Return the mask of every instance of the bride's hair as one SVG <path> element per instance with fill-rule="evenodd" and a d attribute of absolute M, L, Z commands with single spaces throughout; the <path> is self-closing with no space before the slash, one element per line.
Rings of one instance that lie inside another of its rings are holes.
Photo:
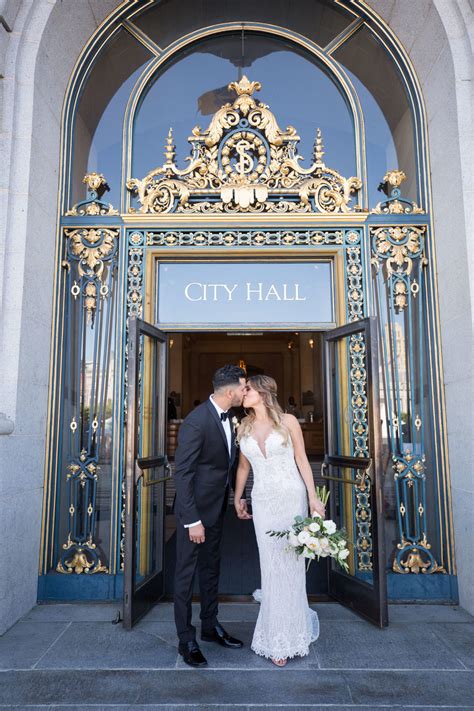
<path fill-rule="evenodd" d="M 272 377 L 265 375 L 255 375 L 248 378 L 247 383 L 260 394 L 268 415 L 273 425 L 274 429 L 282 434 L 287 445 L 289 433 L 283 422 L 284 413 L 278 402 L 277 397 L 277 386 L 276 382 Z M 242 420 L 238 429 L 237 438 L 238 442 L 243 437 L 250 434 L 255 418 L 255 411 L 251 408 L 249 408 L 246 415 Z"/>

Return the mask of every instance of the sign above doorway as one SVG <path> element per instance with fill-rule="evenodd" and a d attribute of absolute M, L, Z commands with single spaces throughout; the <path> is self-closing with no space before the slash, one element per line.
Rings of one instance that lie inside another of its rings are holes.
<path fill-rule="evenodd" d="M 161 261 L 157 263 L 157 290 L 156 321 L 160 328 L 166 330 L 253 329 L 287 330 L 296 328 L 310 330 L 331 328 L 335 325 L 332 262 L 328 260 L 306 262 L 276 261 L 268 262 L 181 262 Z"/>

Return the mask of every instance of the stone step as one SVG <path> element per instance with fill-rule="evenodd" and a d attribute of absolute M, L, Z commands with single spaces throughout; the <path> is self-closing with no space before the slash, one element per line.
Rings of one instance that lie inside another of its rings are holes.
<path fill-rule="evenodd" d="M 215 670 L 91 670 L 35 670 L 4 672 L 0 674 L 0 705 L 23 708 L 52 706 L 56 711 L 63 705 L 96 708 L 152 708 L 173 710 L 178 709 L 260 708 L 275 709 L 281 708 L 362 709 L 378 707 L 398 708 L 419 707 L 466 709 L 471 707 L 474 672 L 465 670 L 455 672 L 406 670 L 402 671 L 359 671 L 293 670 L 289 667 L 282 669 L 233 671 Z"/>

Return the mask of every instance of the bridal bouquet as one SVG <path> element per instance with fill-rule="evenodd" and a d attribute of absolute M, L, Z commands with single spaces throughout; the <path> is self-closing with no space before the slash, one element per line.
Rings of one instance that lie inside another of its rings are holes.
<path fill-rule="evenodd" d="M 298 555 L 302 555 L 308 559 L 308 568 L 312 560 L 327 557 L 332 557 L 345 572 L 350 571 L 346 560 L 349 556 L 348 543 L 344 529 L 338 530 L 334 521 L 324 519 L 318 514 L 314 513 L 311 517 L 296 516 L 291 529 L 282 531 L 267 531 L 268 535 L 280 538 L 287 537 L 290 547 Z M 325 487 L 316 487 L 316 494 L 325 506 L 330 495 Z"/>

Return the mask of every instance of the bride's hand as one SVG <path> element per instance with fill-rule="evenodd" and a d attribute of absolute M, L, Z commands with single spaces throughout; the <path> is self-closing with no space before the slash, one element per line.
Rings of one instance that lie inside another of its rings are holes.
<path fill-rule="evenodd" d="M 311 497 L 309 501 L 309 510 L 311 517 L 315 511 L 318 514 L 323 518 L 325 517 L 325 507 L 319 498 L 315 497 Z"/>
<path fill-rule="evenodd" d="M 247 506 L 247 501 L 244 499 L 240 499 L 239 501 L 235 500 L 234 505 L 238 518 L 244 520 L 249 520 L 253 517 L 248 513 Z"/>

